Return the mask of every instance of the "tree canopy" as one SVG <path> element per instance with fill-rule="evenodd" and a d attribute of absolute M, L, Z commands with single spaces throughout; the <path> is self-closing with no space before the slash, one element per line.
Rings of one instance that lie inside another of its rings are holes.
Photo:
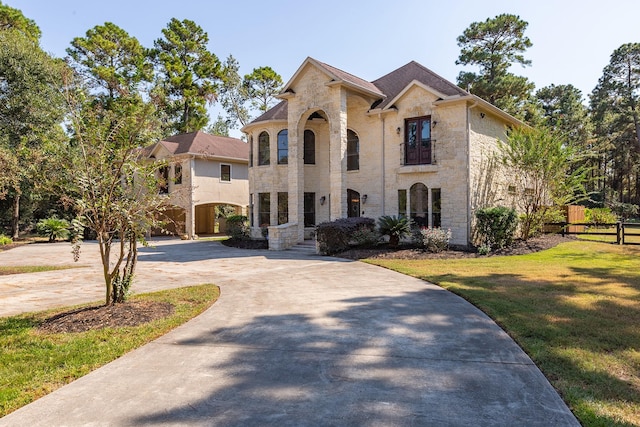
<path fill-rule="evenodd" d="M 20 10 L 11 7 L 0 2 L 0 31 L 11 29 L 13 29 L 21 33 L 34 43 L 38 43 L 41 35 L 41 31 L 37 24 L 33 20 L 26 18 Z"/>

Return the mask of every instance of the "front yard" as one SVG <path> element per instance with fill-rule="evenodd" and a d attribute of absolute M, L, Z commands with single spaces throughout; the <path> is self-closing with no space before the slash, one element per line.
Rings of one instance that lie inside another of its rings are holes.
<path fill-rule="evenodd" d="M 497 321 L 526 351 L 562 396 L 584 426 L 640 426 L 640 247 L 622 246 L 577 240 L 562 243 L 554 248 L 527 255 L 448 259 L 406 259 L 370 258 L 366 261 L 435 283 L 467 299 Z"/>

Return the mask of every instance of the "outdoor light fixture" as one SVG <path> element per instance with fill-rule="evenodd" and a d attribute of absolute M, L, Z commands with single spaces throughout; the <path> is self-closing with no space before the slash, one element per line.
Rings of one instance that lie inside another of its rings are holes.
<path fill-rule="evenodd" d="M 326 197 L 325 196 L 321 196 L 319 200 L 321 205 L 324 205 L 326 200 Z"/>
<path fill-rule="evenodd" d="M 401 133 L 401 127 L 397 127 L 396 131 L 398 135 Z"/>
<path fill-rule="evenodd" d="M 438 122 L 434 120 L 432 123 L 432 127 L 435 128 Z"/>
<path fill-rule="evenodd" d="M 362 203 L 365 204 L 366 204 L 366 202 L 368 197 L 369 196 L 365 194 L 365 195 L 362 196 Z"/>

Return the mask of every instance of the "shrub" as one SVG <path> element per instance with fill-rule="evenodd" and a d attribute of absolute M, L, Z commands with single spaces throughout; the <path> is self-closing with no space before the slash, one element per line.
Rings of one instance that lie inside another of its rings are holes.
<path fill-rule="evenodd" d="M 499 249 L 510 245 L 513 241 L 518 223 L 518 217 L 516 211 L 513 209 L 499 206 L 480 209 L 476 211 L 476 231 L 480 245 L 492 249 Z"/>
<path fill-rule="evenodd" d="M 585 222 L 596 224 L 609 224 L 617 222 L 618 218 L 616 214 L 612 212 L 610 208 L 585 208 Z"/>
<path fill-rule="evenodd" d="M 405 237 L 411 233 L 411 222 L 408 217 L 400 216 L 399 217 L 386 215 L 378 218 L 378 229 L 380 234 L 389 236 L 389 247 L 397 247 L 401 238 Z"/>
<path fill-rule="evenodd" d="M 440 228 L 424 227 L 420 227 L 414 235 L 415 244 L 421 248 L 430 252 L 438 253 L 448 249 L 450 238 L 451 240 L 451 229 L 444 230 Z"/>
<path fill-rule="evenodd" d="M 13 242 L 11 238 L 3 234 L 0 234 L 0 246 L 5 245 L 12 244 Z"/>
<path fill-rule="evenodd" d="M 54 242 L 58 239 L 64 240 L 68 239 L 70 235 L 69 226 L 70 225 L 68 221 L 64 219 L 59 218 L 56 216 L 52 216 L 52 217 L 40 220 L 36 225 L 37 232 L 41 235 L 49 237 L 49 242 Z"/>
<path fill-rule="evenodd" d="M 372 218 L 358 217 L 352 218 L 343 218 L 330 222 L 325 222 L 317 225 L 315 230 L 318 250 L 320 254 L 327 255 L 337 253 L 348 249 L 354 234 L 358 229 L 365 228 L 371 230 L 375 230 L 375 222 Z"/>
<path fill-rule="evenodd" d="M 380 235 L 377 231 L 366 226 L 361 226 L 351 234 L 350 238 L 350 242 L 358 246 L 373 246 L 377 244 L 380 240 Z"/>
<path fill-rule="evenodd" d="M 243 215 L 231 215 L 226 218 L 227 226 L 227 233 L 231 238 L 238 239 L 247 239 L 250 237 L 249 235 L 248 218 Z"/>

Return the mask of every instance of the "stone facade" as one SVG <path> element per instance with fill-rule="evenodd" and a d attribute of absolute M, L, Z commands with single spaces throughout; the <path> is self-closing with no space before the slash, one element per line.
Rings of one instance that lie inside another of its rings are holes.
<path fill-rule="evenodd" d="M 314 224 L 349 216 L 409 215 L 422 226 L 438 226 L 452 230 L 452 245 L 467 246 L 472 242 L 473 211 L 478 208 L 507 201 L 508 173 L 499 168 L 493 158 L 499 139 L 504 139 L 506 127 L 522 125 L 519 121 L 477 97 L 466 92 L 416 63 L 411 63 L 373 82 L 368 82 L 308 57 L 284 88 L 281 103 L 242 129 L 252 145 L 252 165 L 249 169 L 249 187 L 253 236 L 260 236 L 260 221 L 268 219 L 272 227 L 287 219 L 288 229 L 295 228 L 298 242 L 309 236 Z M 287 164 L 278 164 L 278 133 L 287 129 Z M 311 131 L 315 139 L 315 164 L 305 161 L 305 134 Z M 269 165 L 259 165 L 260 135 L 269 135 Z M 416 123 L 426 136 L 418 149 L 409 141 Z M 269 194 L 270 205 L 260 203 Z M 286 194 L 286 203 L 282 195 L 278 204 L 278 193 Z M 280 250 L 288 246 L 273 242 Z M 418 161 L 411 157 L 420 150 Z"/>

